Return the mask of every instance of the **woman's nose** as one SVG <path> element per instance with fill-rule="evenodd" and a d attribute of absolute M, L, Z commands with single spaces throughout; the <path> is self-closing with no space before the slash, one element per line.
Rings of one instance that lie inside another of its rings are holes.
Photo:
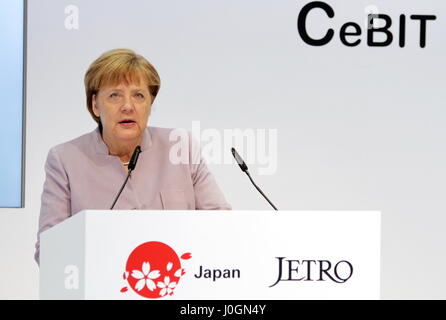
<path fill-rule="evenodd" d="M 134 110 L 134 105 L 132 100 L 130 96 L 124 96 L 124 99 L 123 103 L 121 107 L 121 111 L 124 112 L 130 112 Z"/>

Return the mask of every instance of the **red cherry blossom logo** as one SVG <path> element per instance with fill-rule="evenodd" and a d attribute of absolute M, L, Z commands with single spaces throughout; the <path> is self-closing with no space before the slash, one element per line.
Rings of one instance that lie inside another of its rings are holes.
<path fill-rule="evenodd" d="M 161 242 L 151 241 L 140 245 L 132 251 L 127 260 L 126 267 L 123 277 L 127 281 L 129 286 L 138 294 L 147 298 L 159 298 L 169 295 L 173 295 L 180 279 L 186 273 L 181 264 L 180 259 L 174 250 L 169 246 Z M 186 253 L 181 256 L 181 259 L 186 260 L 191 258 L 191 253 Z M 127 286 L 121 289 L 121 292 L 129 291 Z"/>

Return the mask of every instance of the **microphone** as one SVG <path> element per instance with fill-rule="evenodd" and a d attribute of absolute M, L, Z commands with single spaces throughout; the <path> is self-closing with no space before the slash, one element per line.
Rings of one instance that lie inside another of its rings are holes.
<path fill-rule="evenodd" d="M 239 166 L 243 172 L 245 172 L 254 186 L 268 202 L 274 209 L 274 210 L 278 211 L 278 210 L 275 206 L 266 196 L 262 191 L 255 183 L 249 173 L 247 165 L 234 148 L 232 146 L 231 150 L 232 154 L 236 161 Z"/>
<path fill-rule="evenodd" d="M 128 165 L 128 169 L 129 173 L 135 169 L 136 165 L 139 155 L 141 152 L 141 147 L 138 145 L 135 149 L 130 160 Z"/>
<path fill-rule="evenodd" d="M 126 184 L 130 177 L 133 170 L 135 169 L 136 165 L 139 155 L 141 152 L 141 147 L 138 145 L 135 149 L 132 155 L 128 165 L 128 174 L 116 197 L 115 198 L 112 205 L 111 205 L 110 209 L 111 211 L 114 207 Z"/>

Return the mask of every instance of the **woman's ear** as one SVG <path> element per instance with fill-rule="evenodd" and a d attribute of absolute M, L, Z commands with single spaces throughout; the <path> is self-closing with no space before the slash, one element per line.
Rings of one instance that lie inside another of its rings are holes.
<path fill-rule="evenodd" d="M 99 118 L 100 117 L 99 110 L 97 106 L 96 99 L 96 94 L 93 94 L 92 99 L 92 108 L 93 112 L 95 115 L 95 116 Z"/>

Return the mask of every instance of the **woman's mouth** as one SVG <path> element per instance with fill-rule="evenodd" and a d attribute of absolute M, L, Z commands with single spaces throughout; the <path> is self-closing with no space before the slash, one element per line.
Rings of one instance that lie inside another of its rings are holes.
<path fill-rule="evenodd" d="M 136 123 L 134 120 L 128 119 L 127 119 L 120 121 L 119 124 L 121 127 L 127 128 L 132 127 L 137 124 Z"/>

